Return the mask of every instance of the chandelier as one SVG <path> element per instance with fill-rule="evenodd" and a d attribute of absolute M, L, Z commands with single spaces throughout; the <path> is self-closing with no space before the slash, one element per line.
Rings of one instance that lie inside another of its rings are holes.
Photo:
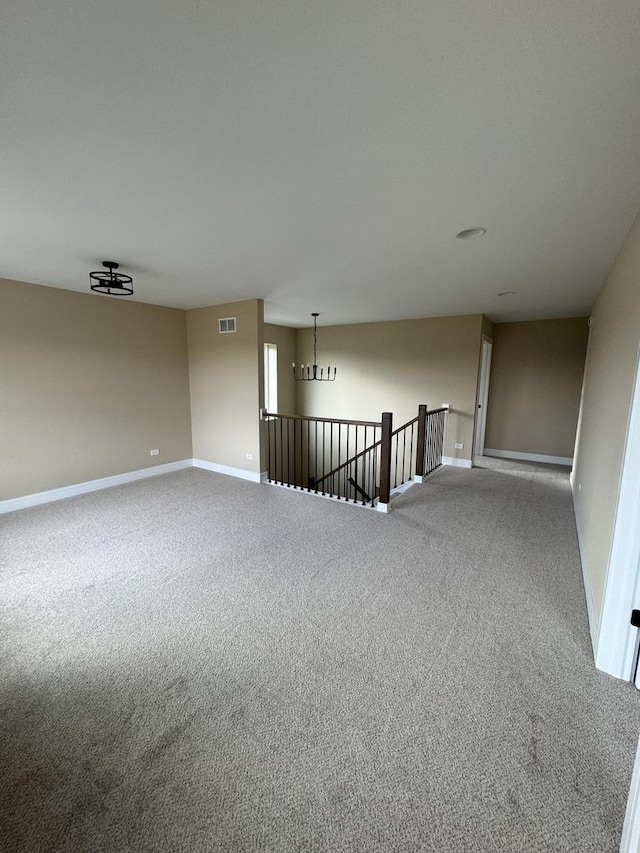
<path fill-rule="evenodd" d="M 314 325 L 313 365 L 306 365 L 302 364 L 297 368 L 295 363 L 292 363 L 293 375 L 295 381 L 334 381 L 336 377 L 337 367 L 332 368 L 328 365 L 325 377 L 323 368 L 318 369 L 317 360 L 317 322 L 318 312 L 313 312 L 311 316 L 313 317 Z"/>
<path fill-rule="evenodd" d="M 103 270 L 90 272 L 91 290 L 110 295 L 117 295 L 124 296 L 133 294 L 132 281 L 132 277 L 121 273 L 115 272 L 119 267 L 118 263 L 111 261 L 103 261 L 102 265 L 107 269 Z"/>

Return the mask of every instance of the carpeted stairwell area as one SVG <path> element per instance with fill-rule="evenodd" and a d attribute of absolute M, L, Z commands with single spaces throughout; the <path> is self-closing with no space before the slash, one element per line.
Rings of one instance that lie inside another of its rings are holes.
<path fill-rule="evenodd" d="M 1 576 L 0 850 L 13 853 L 199 853 L 207 851 L 381 851 L 604 853 L 618 848 L 640 721 L 640 705 L 635 688 L 596 671 L 592 661 L 567 472 L 546 467 L 489 461 L 480 469 L 447 468 L 398 497 L 389 516 L 193 468 L 0 517 Z"/>

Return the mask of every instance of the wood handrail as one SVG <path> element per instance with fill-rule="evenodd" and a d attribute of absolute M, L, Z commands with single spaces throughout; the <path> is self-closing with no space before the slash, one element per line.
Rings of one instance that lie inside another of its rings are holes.
<path fill-rule="evenodd" d="M 271 418 L 284 418 L 296 420 L 306 420 L 324 423 L 340 424 L 360 426 L 382 428 L 382 422 L 375 422 L 356 420 L 350 420 L 326 418 L 302 415 L 297 415 L 282 413 L 272 413 L 262 410 L 262 419 Z"/>
<path fill-rule="evenodd" d="M 271 418 L 284 418 L 296 420 L 307 420 L 316 422 L 340 424 L 382 428 L 382 422 L 376 422 L 357 420 L 351 420 L 327 418 L 303 415 L 297 415 L 286 413 L 273 413 L 262 410 L 262 419 Z M 419 418 L 416 416 L 415 418 L 393 431 L 392 435 L 396 435 L 404 429 L 417 422 Z M 440 408 L 426 411 L 427 418 L 440 412 L 449 412 L 448 408 Z"/>
<path fill-rule="evenodd" d="M 415 418 L 394 430 L 391 434 L 392 437 L 397 435 L 405 429 L 418 422 L 419 416 L 416 416 Z"/>

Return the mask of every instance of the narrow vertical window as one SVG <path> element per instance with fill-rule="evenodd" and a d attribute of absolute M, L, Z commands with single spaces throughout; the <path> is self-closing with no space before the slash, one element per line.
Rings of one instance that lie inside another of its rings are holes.
<path fill-rule="evenodd" d="M 278 413 L 278 404 L 277 391 L 278 387 L 277 376 L 277 345 L 265 342 L 264 347 L 264 374 L 265 406 L 266 410 L 271 413 Z"/>

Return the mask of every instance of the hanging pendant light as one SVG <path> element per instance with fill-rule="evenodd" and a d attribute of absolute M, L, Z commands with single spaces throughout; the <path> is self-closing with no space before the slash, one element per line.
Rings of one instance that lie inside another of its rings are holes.
<path fill-rule="evenodd" d="M 133 294 L 132 281 L 132 277 L 121 273 L 115 272 L 119 267 L 118 263 L 111 261 L 103 261 L 102 264 L 107 270 L 103 270 L 90 272 L 91 290 L 110 295 L 114 295 L 125 296 Z"/>
<path fill-rule="evenodd" d="M 317 322 L 318 312 L 313 312 L 311 316 L 314 318 L 314 334 L 313 361 L 313 365 L 307 365 L 301 364 L 298 369 L 295 363 L 292 363 L 293 375 L 295 381 L 334 381 L 336 377 L 337 367 L 332 368 L 328 364 L 325 376 L 324 368 L 318 369 L 317 362 Z"/>

